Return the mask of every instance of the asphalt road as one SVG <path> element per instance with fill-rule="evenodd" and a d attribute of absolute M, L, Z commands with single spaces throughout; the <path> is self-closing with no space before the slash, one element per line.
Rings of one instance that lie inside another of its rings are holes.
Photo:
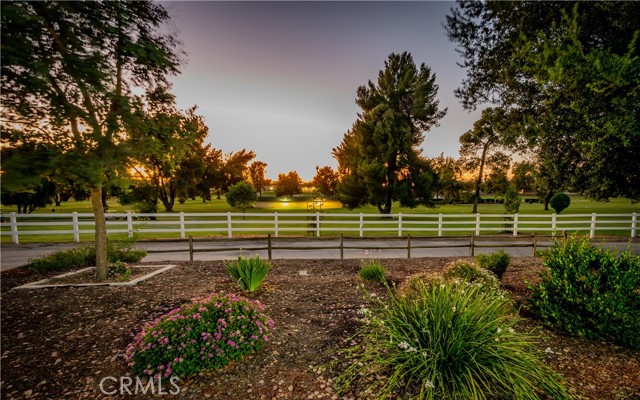
<path fill-rule="evenodd" d="M 273 238 L 272 243 L 272 258 L 277 259 L 340 259 L 339 238 Z M 267 247 L 267 241 L 263 239 L 228 239 L 224 238 L 206 242 L 194 241 L 194 261 L 201 261 L 235 259 L 240 255 L 247 256 L 259 255 L 264 258 L 268 257 L 268 250 L 249 250 L 252 248 Z M 344 241 L 344 258 L 407 258 L 407 239 L 400 240 L 393 238 L 379 238 L 374 241 L 370 239 L 349 239 Z M 0 270 L 4 271 L 27 265 L 31 259 L 45 256 L 54 252 L 80 246 L 73 243 L 63 244 L 26 244 L 22 245 L 2 244 L 0 248 Z M 437 239 L 433 238 L 426 240 L 411 238 L 411 258 L 430 257 L 469 256 L 469 239 Z M 137 248 L 146 249 L 150 253 L 142 260 L 151 262 L 189 261 L 189 246 L 187 241 L 175 242 L 145 241 L 138 243 Z M 482 237 L 476 239 L 476 245 L 489 246 L 475 249 L 475 254 L 490 252 L 509 244 L 531 245 L 531 239 L 515 240 L 497 240 Z M 640 242 L 630 243 L 624 242 L 606 242 L 605 246 L 616 249 L 623 250 L 629 247 L 634 254 L 640 254 Z M 532 247 L 504 247 L 505 251 L 513 256 L 532 256 Z M 550 242 L 540 242 L 538 248 L 544 247 Z M 443 246 L 435 248 L 417 248 L 421 246 Z M 465 247 L 445 247 L 457 244 Z M 220 251 L 205 251 L 216 247 Z M 306 247 L 310 249 L 291 249 L 296 247 Z M 393 249 L 382 249 L 382 247 L 398 247 Z M 320 247 L 336 247 L 333 249 L 324 249 Z"/>

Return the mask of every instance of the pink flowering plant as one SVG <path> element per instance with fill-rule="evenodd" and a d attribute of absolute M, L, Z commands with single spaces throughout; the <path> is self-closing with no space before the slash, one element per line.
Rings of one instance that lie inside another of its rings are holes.
<path fill-rule="evenodd" d="M 261 349 L 268 340 L 269 332 L 275 322 L 264 313 L 264 307 L 259 301 L 251 301 L 224 292 L 193 301 L 175 309 L 146 325 L 135 337 L 132 343 L 126 348 L 125 359 L 136 375 L 167 379 L 173 376 L 185 377 L 203 370 L 221 368 L 231 361 L 242 359 L 244 355 Z"/>

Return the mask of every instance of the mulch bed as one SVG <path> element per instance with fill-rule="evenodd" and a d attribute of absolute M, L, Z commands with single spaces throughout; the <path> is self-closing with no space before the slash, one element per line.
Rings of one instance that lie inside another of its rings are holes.
<path fill-rule="evenodd" d="M 83 284 L 92 282 L 96 275 L 95 269 L 94 269 L 66 276 L 59 278 L 53 278 L 44 284 L 58 285 L 63 284 Z M 122 275 L 119 276 L 109 277 L 102 282 L 109 283 L 127 282 L 151 273 L 161 268 L 162 267 L 154 268 L 141 268 L 133 266 L 135 267 L 130 267 L 132 272 L 126 280 Z"/>
<path fill-rule="evenodd" d="M 23 269 L 3 272 L 1 283 L 1 352 L 2 374 L 0 385 L 3 398 L 82 399 L 104 398 L 99 389 L 100 380 L 108 376 L 120 377 L 130 372 L 121 358 L 127 345 L 143 324 L 193 298 L 219 291 L 239 291 L 227 275 L 222 262 L 181 263 L 174 269 L 132 287 L 82 287 L 11 291 L 11 287 L 46 278 L 57 274 L 38 274 Z M 181 393 L 173 397 L 199 399 L 266 399 L 281 398 L 296 399 L 337 398 L 331 387 L 337 372 L 329 366 L 357 328 L 357 311 L 364 303 L 357 279 L 359 260 L 278 260 L 258 293 L 247 296 L 259 300 L 267 306 L 267 313 L 277 322 L 265 349 L 223 369 L 180 381 Z M 568 379 L 575 397 L 590 399 L 640 399 L 640 351 L 634 351 L 603 342 L 570 337 L 542 328 L 539 350 L 552 349 L 546 357 L 550 366 Z M 517 301 L 524 301 L 527 291 L 523 279 L 534 280 L 542 267 L 538 258 L 514 258 L 503 279 L 502 285 L 512 292 Z M 422 259 L 382 260 L 391 278 L 398 283 L 414 273 L 441 270 L 453 258 L 426 258 Z M 527 317 L 522 324 L 526 328 L 541 327 L 539 322 Z M 369 290 L 383 295 L 384 289 L 379 285 L 367 284 Z M 109 398 L 122 398 L 128 396 L 114 395 Z"/>

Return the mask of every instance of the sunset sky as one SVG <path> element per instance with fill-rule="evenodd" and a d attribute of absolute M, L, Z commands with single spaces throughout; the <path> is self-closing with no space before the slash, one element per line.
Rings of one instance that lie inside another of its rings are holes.
<path fill-rule="evenodd" d="M 255 151 L 258 159 L 268 163 L 267 176 L 274 179 L 280 173 L 296 169 L 304 180 L 313 179 L 316 165 L 337 167 L 330 151 L 339 144 L 343 135 L 352 125 L 359 110 L 354 101 L 357 87 L 375 79 L 386 58 L 393 52 L 409 51 L 417 64 L 426 63 L 436 74 L 440 104 L 450 110 L 439 126 L 427 132 L 423 147 L 425 156 L 458 155 L 458 138 L 480 116 L 480 110 L 470 113 L 464 111 L 453 93 L 464 77 L 464 70 L 456 65 L 459 58 L 443 27 L 446 14 L 456 3 L 450 2 L 164 2 L 172 18 L 170 29 L 176 31 L 188 55 L 182 74 L 173 79 L 179 107 L 184 108 L 197 104 L 210 130 L 209 138 L 214 146 L 226 152 L 247 148 Z"/>

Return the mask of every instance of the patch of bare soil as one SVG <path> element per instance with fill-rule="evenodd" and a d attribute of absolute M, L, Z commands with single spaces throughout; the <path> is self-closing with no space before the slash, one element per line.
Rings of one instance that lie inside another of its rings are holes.
<path fill-rule="evenodd" d="M 2 272 L 1 314 L 2 374 L 0 385 L 3 398 L 81 399 L 134 397 L 120 394 L 105 396 L 100 391 L 100 382 L 108 376 L 119 377 L 130 373 L 121 358 L 127 345 L 143 324 L 193 298 L 224 290 L 239 293 L 239 289 L 227 275 L 222 262 L 181 263 L 175 268 L 132 287 L 78 287 L 13 291 L 8 288 L 48 277 L 23 270 Z M 212 371 L 178 382 L 182 393 L 172 397 L 196 399 L 296 399 L 337 398 L 331 387 L 337 373 L 333 368 L 318 368 L 330 364 L 357 328 L 357 311 L 364 303 L 357 279 L 360 260 L 281 260 L 272 262 L 274 266 L 259 292 L 246 296 L 259 300 L 267 306 L 267 313 L 277 322 L 265 349 L 217 371 Z M 576 397 L 592 399 L 640 398 L 640 353 L 601 342 L 569 337 L 541 328 L 540 350 L 550 349 L 546 356 L 550 366 L 567 378 Z M 382 260 L 392 280 L 398 283 L 414 273 L 441 270 L 452 258 Z M 503 279 L 503 285 L 521 299 L 527 294 L 523 279 L 533 279 L 542 268 L 537 258 L 514 258 Z M 540 327 L 540 322 L 525 317 L 522 328 Z M 382 295 L 384 290 L 381 285 L 367 284 L 368 290 Z M 108 391 L 114 387 L 110 381 L 106 381 Z"/>

